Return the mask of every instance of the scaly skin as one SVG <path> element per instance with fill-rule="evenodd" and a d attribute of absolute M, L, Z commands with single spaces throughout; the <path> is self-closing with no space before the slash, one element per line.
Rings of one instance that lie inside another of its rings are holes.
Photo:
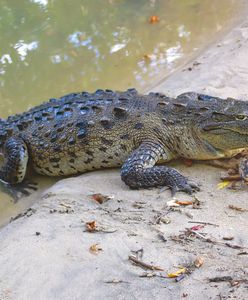
<path fill-rule="evenodd" d="M 58 99 L 53 99 L 22 114 L 11 116 L 5 120 L 0 120 L 0 146 L 5 158 L 5 162 L 0 171 L 0 179 L 11 184 L 21 183 L 26 173 L 26 165 L 31 165 L 36 172 L 49 176 L 68 175 L 104 168 L 122 166 L 121 173 L 122 180 L 132 188 L 143 188 L 159 186 L 169 186 L 173 193 L 179 190 L 191 193 L 196 187 L 175 169 L 165 166 L 154 166 L 158 162 L 166 162 L 179 157 L 202 160 L 225 158 L 231 157 L 248 147 L 248 103 L 231 99 L 224 99 L 193 93 L 183 94 L 174 99 L 158 93 L 151 93 L 147 95 L 140 95 L 133 88 L 124 92 L 114 92 L 110 90 L 99 90 L 91 94 L 86 92 L 70 94 Z"/>

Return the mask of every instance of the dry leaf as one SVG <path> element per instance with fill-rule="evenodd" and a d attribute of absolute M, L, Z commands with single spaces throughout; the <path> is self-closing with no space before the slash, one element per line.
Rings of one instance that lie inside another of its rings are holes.
<path fill-rule="evenodd" d="M 84 225 L 86 226 L 86 230 L 89 232 L 95 232 L 96 230 L 96 221 L 90 221 L 92 222 L 88 222 Z"/>
<path fill-rule="evenodd" d="M 182 274 L 184 274 L 186 272 L 186 268 L 181 268 L 181 269 L 175 272 L 171 273 L 169 273 L 167 274 L 169 278 L 175 278 Z"/>
<path fill-rule="evenodd" d="M 196 268 L 200 268 L 203 264 L 204 263 L 204 259 L 201 257 L 200 257 L 196 258 L 196 260 L 194 262 L 194 264 Z"/>
<path fill-rule="evenodd" d="M 149 21 L 151 24 L 155 24 L 159 22 L 160 20 L 158 16 L 154 15 L 150 17 Z"/>
<path fill-rule="evenodd" d="M 179 201 L 177 200 L 176 202 L 177 204 L 186 206 L 187 205 L 191 205 L 194 203 L 191 201 Z"/>
<path fill-rule="evenodd" d="M 200 230 L 201 229 L 205 227 L 205 225 L 196 225 L 190 228 L 190 229 L 194 231 Z"/>
<path fill-rule="evenodd" d="M 97 194 L 92 194 L 91 197 L 100 204 L 101 204 L 113 198 L 113 196 L 110 196 L 104 195 L 100 193 L 95 193 Z"/>
<path fill-rule="evenodd" d="M 94 254 L 98 254 L 100 252 L 98 251 L 103 251 L 103 250 L 98 244 L 94 244 L 90 246 L 89 251 Z"/>
<path fill-rule="evenodd" d="M 218 189 L 222 189 L 230 185 L 231 182 L 226 180 L 224 181 L 223 181 L 217 184 Z"/>
<path fill-rule="evenodd" d="M 181 206 L 177 203 L 175 202 L 178 200 L 173 199 L 167 202 L 167 204 L 168 207 L 178 207 Z"/>

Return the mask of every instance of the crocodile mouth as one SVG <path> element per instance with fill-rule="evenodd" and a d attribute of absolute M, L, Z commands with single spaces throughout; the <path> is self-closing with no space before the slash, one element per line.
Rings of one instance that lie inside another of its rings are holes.
<path fill-rule="evenodd" d="M 225 155 L 225 157 L 233 157 L 239 154 L 239 153 L 243 153 L 242 152 L 247 150 L 248 148 L 248 147 L 244 148 L 239 148 L 234 150 L 230 150 L 224 151 Z"/>
<path fill-rule="evenodd" d="M 214 127 L 211 125 L 210 124 L 211 128 L 207 127 L 207 129 L 203 128 L 204 131 L 206 131 L 206 133 L 216 135 L 222 136 L 225 135 L 225 136 L 228 135 L 232 135 L 234 134 L 238 136 L 242 136 L 245 135 L 240 132 L 232 129 L 226 128 L 217 127 L 217 126 Z"/>
<path fill-rule="evenodd" d="M 207 129 L 207 130 L 204 128 L 205 131 L 210 131 L 210 133 L 218 135 L 224 134 L 228 134 L 226 133 L 230 132 L 230 130 L 216 127 L 217 128 Z"/>
<path fill-rule="evenodd" d="M 205 131 L 213 131 L 220 130 L 224 130 L 223 126 L 224 126 L 223 122 L 222 124 L 218 123 L 219 124 L 213 123 L 209 123 L 211 124 L 206 124 L 201 126 L 202 130 Z"/>
<path fill-rule="evenodd" d="M 213 124 L 209 124 L 203 127 L 202 126 L 202 130 L 211 133 L 209 134 L 221 135 L 234 134 L 238 136 L 245 137 L 243 136 L 248 136 L 248 130 L 246 130 L 242 131 L 237 128 L 233 127 L 226 127 L 219 125 Z"/>
<path fill-rule="evenodd" d="M 241 132 L 238 130 L 226 128 L 217 128 L 212 130 L 208 133 L 220 136 L 220 138 L 226 136 L 230 136 L 230 138 L 232 137 L 236 139 L 241 139 L 239 140 L 247 141 L 248 139 L 248 132 Z"/>

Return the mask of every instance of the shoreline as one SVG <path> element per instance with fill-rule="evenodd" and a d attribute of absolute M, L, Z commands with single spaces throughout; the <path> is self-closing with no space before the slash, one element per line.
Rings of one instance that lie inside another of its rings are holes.
<path fill-rule="evenodd" d="M 240 99 L 245 99 L 244 96 L 248 95 L 246 85 L 246 71 L 247 71 L 243 62 L 246 62 L 246 54 L 244 49 L 248 36 L 247 31 L 248 23 L 248 19 L 243 16 L 239 23 L 237 23 L 235 27 L 215 42 L 208 46 L 204 51 L 174 72 L 169 77 L 153 86 L 151 90 L 159 92 L 167 93 L 171 96 L 176 96 L 184 92 L 193 91 L 201 93 L 210 94 L 214 96 L 239 98 Z M 242 85 L 240 88 L 240 79 Z M 228 88 L 225 87 L 229 84 Z"/>
<path fill-rule="evenodd" d="M 187 59 L 182 63 L 176 67 L 170 72 L 156 81 L 155 83 L 144 89 L 143 93 L 148 93 L 151 91 L 160 91 L 160 90 L 164 83 L 166 83 L 169 78 L 173 75 L 177 76 L 183 70 L 190 66 L 196 60 L 204 54 L 209 50 L 212 51 L 213 47 L 223 40 L 232 32 L 234 28 L 239 27 L 241 24 L 246 22 L 247 18 L 248 7 L 248 3 L 244 0 L 240 5 L 242 8 L 242 12 L 240 7 L 238 12 L 235 12 L 235 16 L 230 20 L 228 24 L 226 24 L 225 28 L 221 29 L 211 41 L 205 44 L 205 46 L 199 48 L 196 52 L 192 52 L 188 59 Z M 173 92 L 172 91 L 172 95 L 174 96 L 178 95 Z"/>
<path fill-rule="evenodd" d="M 119 170 L 104 170 L 84 174 L 80 176 L 61 180 L 44 192 L 27 214 L 8 224 L 0 232 L 0 299 L 97 299 L 102 298 L 131 299 L 135 298 L 152 299 L 177 299 L 187 295 L 185 299 L 226 299 L 231 296 L 244 300 L 247 296 L 246 283 L 232 287 L 229 282 L 209 283 L 208 278 L 219 276 L 230 276 L 234 279 L 247 278 L 248 224 L 247 211 L 242 212 L 230 209 L 230 204 L 248 210 L 247 191 L 231 191 L 227 189 L 217 189 L 221 170 L 202 164 L 196 164 L 189 168 L 177 162 L 177 169 L 187 176 L 201 184 L 201 191 L 195 195 L 200 202 L 198 210 L 191 206 L 181 207 L 177 210 L 168 210 L 166 203 L 171 200 L 170 191 L 159 193 L 158 189 L 137 191 L 128 189 L 120 179 Z M 248 38 L 248 21 L 242 17 L 232 30 L 222 37 L 189 63 L 158 84 L 151 90 L 175 96 L 188 91 L 193 91 L 223 97 L 230 97 L 248 99 L 248 58 L 247 54 Z M 128 260 L 128 255 L 142 248 L 144 252 L 143 260 L 149 264 L 153 264 L 165 270 L 164 274 L 177 270 L 175 266 L 188 264 L 198 257 L 202 257 L 204 264 L 180 282 L 174 280 L 153 276 L 151 272 L 134 265 Z M 191 237 L 192 241 L 175 241 L 171 237 L 180 235 L 185 229 L 193 226 L 192 222 L 200 221 L 208 223 L 198 232 L 219 241 L 223 241 L 223 237 L 233 237 L 231 243 L 242 247 L 238 249 L 213 244 Z M 101 205 L 92 199 L 92 193 L 100 193 L 113 197 Z M 95 221 L 98 227 L 106 229 L 98 232 L 87 232 L 85 223 Z M 182 201 L 192 201 L 194 197 L 179 193 L 176 197 Z M 102 250 L 97 253 L 88 250 L 97 243 Z M 142 277 L 147 271 L 148 277 Z M 247 254 L 239 255 L 242 251 Z"/>

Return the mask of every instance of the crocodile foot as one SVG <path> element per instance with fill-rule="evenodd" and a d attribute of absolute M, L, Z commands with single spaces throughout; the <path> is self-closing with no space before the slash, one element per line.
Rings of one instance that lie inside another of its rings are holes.
<path fill-rule="evenodd" d="M 38 184 L 34 182 L 28 180 L 24 180 L 22 183 L 16 184 L 11 184 L 4 182 L 2 182 L 3 185 L 6 191 L 13 199 L 15 203 L 21 198 L 24 197 L 31 195 L 32 191 L 36 191 L 38 188 L 37 186 Z"/>
<path fill-rule="evenodd" d="M 192 193 L 200 190 L 199 186 L 194 182 L 193 181 L 189 181 L 185 178 L 182 178 L 185 179 L 180 181 L 181 182 L 174 182 L 173 185 L 170 186 L 172 196 L 174 196 L 177 192 L 181 191 L 189 194 L 193 194 Z"/>
<path fill-rule="evenodd" d="M 237 161 L 235 167 L 228 170 L 227 173 L 222 174 L 221 176 L 221 180 L 226 181 L 230 181 L 231 183 L 229 186 L 229 188 L 237 190 L 238 189 L 244 189 L 248 184 L 248 157 L 246 152 L 246 155 L 240 159 L 238 160 L 237 158 L 236 161 Z"/>

